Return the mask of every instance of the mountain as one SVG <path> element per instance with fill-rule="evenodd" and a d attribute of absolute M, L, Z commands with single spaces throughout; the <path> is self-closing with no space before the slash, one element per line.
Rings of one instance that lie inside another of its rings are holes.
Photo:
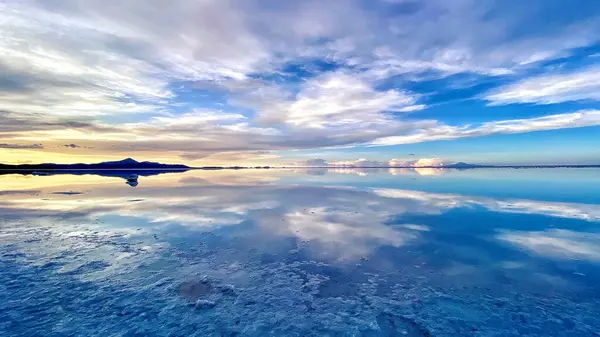
<path fill-rule="evenodd" d="M 482 167 L 481 165 L 465 163 L 466 162 L 458 162 L 456 163 L 450 164 L 442 166 L 444 168 L 445 168 L 466 169 Z"/>
<path fill-rule="evenodd" d="M 40 171 L 65 170 L 73 171 L 90 170 L 130 170 L 134 169 L 143 170 L 187 170 L 190 168 L 186 165 L 174 164 L 165 164 L 145 161 L 143 162 L 139 162 L 131 158 L 127 158 L 119 161 L 113 161 L 90 164 L 84 164 L 80 163 L 74 164 L 56 164 L 52 163 L 34 164 L 11 165 L 5 164 L 0 164 L 0 170 Z"/>

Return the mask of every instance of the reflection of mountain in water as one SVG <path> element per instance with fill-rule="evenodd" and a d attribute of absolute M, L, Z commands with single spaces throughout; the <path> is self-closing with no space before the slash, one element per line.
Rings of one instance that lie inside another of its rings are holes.
<path fill-rule="evenodd" d="M 132 179 L 132 175 L 136 175 L 142 177 L 154 176 L 162 174 L 173 173 L 180 173 L 188 171 L 183 169 L 175 170 L 169 170 L 165 169 L 161 170 L 142 170 L 126 169 L 124 170 L 60 170 L 44 172 L 43 176 L 66 175 L 74 175 L 78 176 L 85 175 L 93 175 L 105 177 L 115 177 L 124 179 L 128 185 L 134 187 L 138 185 L 138 179 Z M 37 175 L 37 171 L 7 170 L 0 170 L 0 175 L 9 174 Z"/>

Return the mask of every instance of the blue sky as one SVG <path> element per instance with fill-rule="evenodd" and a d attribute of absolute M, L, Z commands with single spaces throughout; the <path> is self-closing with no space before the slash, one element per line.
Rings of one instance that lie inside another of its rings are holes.
<path fill-rule="evenodd" d="M 412 165 L 420 159 L 435 163 L 463 161 L 485 164 L 600 164 L 600 6 L 600 2 L 591 0 L 564 1 L 418 0 L 262 1 L 256 0 L 140 1 L 24 1 L 0 1 L 0 73 L 0 154 L 5 162 L 89 162 L 127 157 L 192 164 L 303 164 L 317 158 L 329 163 L 386 165 L 392 163 Z"/>

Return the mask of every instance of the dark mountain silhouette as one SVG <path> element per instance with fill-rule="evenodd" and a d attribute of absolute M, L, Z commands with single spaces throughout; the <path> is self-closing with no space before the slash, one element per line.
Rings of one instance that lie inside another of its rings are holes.
<path fill-rule="evenodd" d="M 147 161 L 139 162 L 131 158 L 127 158 L 119 161 L 113 161 L 90 164 L 84 164 L 80 163 L 74 164 L 56 164 L 52 163 L 32 164 L 11 165 L 5 164 L 0 164 L 0 170 L 36 171 L 48 171 L 61 170 L 76 171 L 99 170 L 188 170 L 189 166 L 178 164 L 165 164 Z"/>
<path fill-rule="evenodd" d="M 139 162 L 131 158 L 127 158 L 123 160 L 97 163 L 93 164 L 58 164 L 50 163 L 14 165 L 0 164 L 0 175 L 5 174 L 18 174 L 27 175 L 31 174 L 38 175 L 94 175 L 106 177 L 118 177 L 127 180 L 127 184 L 133 187 L 138 186 L 137 176 L 151 176 L 169 173 L 184 172 L 190 169 L 188 166 L 182 165 L 163 164 L 155 162 Z M 131 175 L 136 176 L 135 180 L 130 179 Z"/>

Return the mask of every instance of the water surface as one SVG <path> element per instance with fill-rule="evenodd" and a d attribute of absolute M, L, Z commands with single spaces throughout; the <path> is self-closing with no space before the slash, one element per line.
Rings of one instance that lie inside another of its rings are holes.
<path fill-rule="evenodd" d="M 0 332 L 1 336 L 396 336 L 596 336 L 600 329 L 600 169 L 560 169 L 402 170 L 341 170 L 311 169 L 297 170 L 190 171 L 141 178 L 137 187 L 129 187 L 122 178 L 85 175 L 28 176 L 9 174 L 0 176 Z"/>

